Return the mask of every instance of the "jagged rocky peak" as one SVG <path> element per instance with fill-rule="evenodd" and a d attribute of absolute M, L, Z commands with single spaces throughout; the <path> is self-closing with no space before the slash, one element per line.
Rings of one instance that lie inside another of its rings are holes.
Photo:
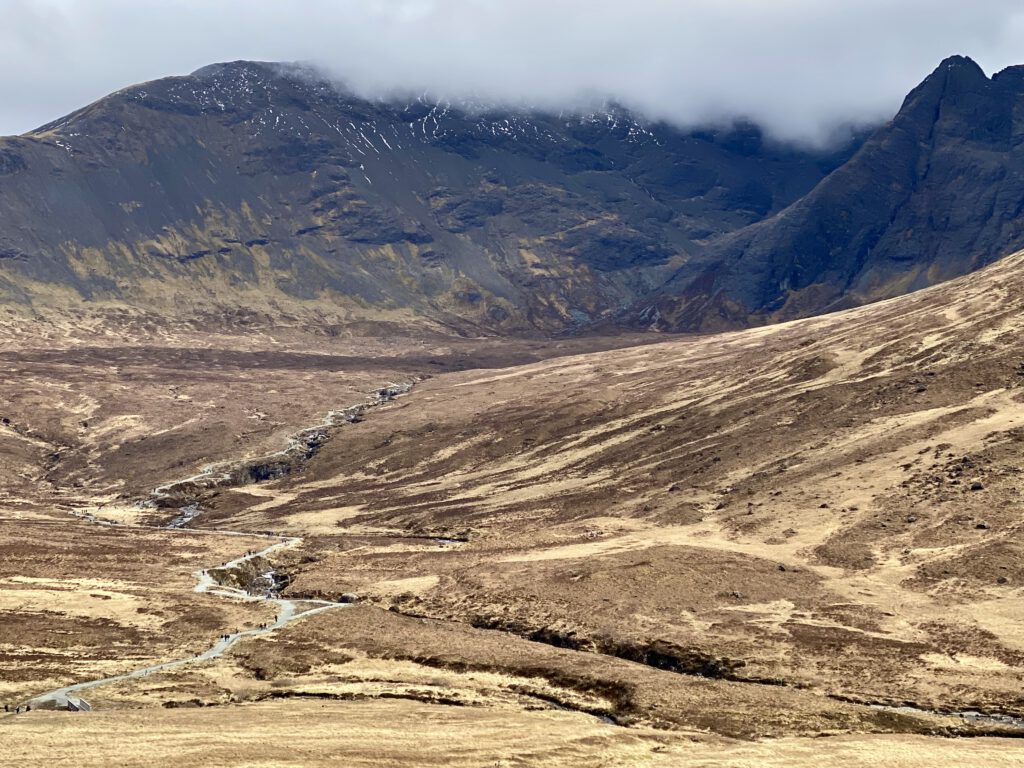
<path fill-rule="evenodd" d="M 975 61 L 959 55 L 944 60 L 907 98 L 894 120 L 878 129 L 853 157 L 798 202 L 780 213 L 722 238 L 710 246 L 710 265 L 686 266 L 670 279 L 665 293 L 672 297 L 656 306 L 662 319 L 676 315 L 671 327 L 698 327 L 721 314 L 747 318 L 761 311 L 774 320 L 820 311 L 892 296 L 968 272 L 1024 246 L 1024 182 L 1024 91 L 1020 90 L 1021 67 L 989 79 Z"/>
<path fill-rule="evenodd" d="M 936 69 L 936 72 L 944 72 L 949 77 L 961 82 L 984 80 L 988 79 L 980 65 L 968 56 L 960 55 L 953 55 L 944 59 Z"/>
<path fill-rule="evenodd" d="M 1024 65 L 1008 67 L 989 78 L 978 64 L 967 56 L 953 56 L 946 59 L 916 88 L 908 95 L 899 115 L 913 115 L 922 121 L 955 119 L 962 123 L 961 132 L 968 136 L 986 139 L 998 134 L 1004 138 L 1009 128 L 1017 98 L 1024 94 Z"/>
<path fill-rule="evenodd" d="M 1017 99 L 1023 91 L 1014 86 L 1014 73 L 1007 73 L 989 78 L 977 63 L 965 56 L 954 56 L 946 59 L 919 87 L 920 96 L 916 111 L 913 106 L 905 106 L 903 112 L 911 114 L 929 134 L 934 131 L 953 137 L 958 136 L 967 140 L 987 143 L 1008 141 L 1014 132 L 1013 126 Z"/>
<path fill-rule="evenodd" d="M 977 93 L 986 90 L 990 84 L 990 80 L 978 64 L 968 57 L 957 55 L 947 58 L 915 88 L 905 98 L 900 113 L 904 114 L 915 109 L 932 110 L 941 101 L 967 93 Z"/>
<path fill-rule="evenodd" d="M 992 83 L 981 67 L 969 57 L 961 56 L 954 56 L 946 59 L 936 71 L 937 79 L 941 80 L 942 93 L 945 100 L 960 98 L 967 96 L 985 94 L 991 87 Z"/>

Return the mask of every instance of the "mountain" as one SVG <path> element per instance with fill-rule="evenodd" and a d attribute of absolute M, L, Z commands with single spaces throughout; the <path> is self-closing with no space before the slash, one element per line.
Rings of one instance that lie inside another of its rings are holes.
<path fill-rule="evenodd" d="M 995 258 L 1016 238 L 1015 69 L 988 79 L 968 61 L 954 58 L 911 95 L 894 121 L 833 155 L 775 147 L 752 126 L 688 133 L 644 122 L 613 106 L 586 116 L 520 115 L 422 98 L 400 105 L 346 97 L 302 70 L 238 63 L 128 89 L 26 136 L 3 141 L 0 210 L 5 304 L 0 310 L 0 724 L 9 765 L 52 765 L 74 753 L 77 766 L 225 763 L 328 765 L 450 765 L 877 766 L 1017 765 L 1024 731 L 1024 506 L 1024 250 L 923 291 L 821 316 L 718 334 L 531 334 L 632 325 L 701 330 L 767 322 L 903 291 Z M 446 333 L 381 333 L 407 325 Z"/>
<path fill-rule="evenodd" d="M 476 333 L 546 333 L 626 327 L 697 331 L 731 328 L 811 315 L 893 296 L 971 271 L 1024 244 L 1023 67 L 1012 67 L 989 79 L 973 61 L 953 56 L 910 93 L 893 121 L 828 151 L 772 143 L 755 125 L 686 130 L 647 121 L 614 104 L 585 114 L 556 114 L 421 97 L 402 102 L 361 99 L 303 67 L 237 61 L 130 87 L 29 134 L 0 140 L 0 302 L 10 305 L 143 311 L 210 322 L 258 322 L 260 318 L 308 318 L 322 325 L 371 321 Z"/>
<path fill-rule="evenodd" d="M 664 282 L 704 243 L 776 213 L 805 194 L 857 149 L 858 138 L 835 151 L 801 150 L 772 143 L 753 125 L 690 131 L 645 122 L 614 104 L 590 114 L 517 113 L 470 103 L 455 105 L 425 97 L 402 103 L 362 100 L 306 69 L 237 61 L 128 88 L 24 136 L 0 140 L 0 299 L 34 306 L 123 304 L 177 314 L 316 311 L 339 319 L 428 320 L 462 329 L 557 331 L 584 325 L 633 303 Z"/>
<path fill-rule="evenodd" d="M 958 56 L 947 59 L 908 96 L 894 120 L 877 130 L 848 162 L 831 174 L 803 198 L 776 215 L 722 237 L 714 243 L 702 264 L 685 266 L 660 289 L 660 299 L 640 311 L 657 312 L 661 325 L 675 329 L 698 328 L 717 323 L 781 320 L 810 315 L 898 295 L 972 271 L 1024 245 L 1024 66 L 1010 67 L 989 79 L 974 61 Z"/>

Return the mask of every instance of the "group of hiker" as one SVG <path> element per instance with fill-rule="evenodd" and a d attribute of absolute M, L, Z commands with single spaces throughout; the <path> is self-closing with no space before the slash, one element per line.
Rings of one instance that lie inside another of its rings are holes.
<path fill-rule="evenodd" d="M 268 622 L 265 622 L 257 625 L 257 629 L 266 629 L 271 628 L 272 624 Z M 232 633 L 225 633 L 220 636 L 220 640 L 225 641 L 229 640 L 233 636 Z M 279 620 L 279 616 L 275 615 L 273 623 L 276 624 Z M 240 633 L 236 631 L 234 634 L 236 635 Z"/>

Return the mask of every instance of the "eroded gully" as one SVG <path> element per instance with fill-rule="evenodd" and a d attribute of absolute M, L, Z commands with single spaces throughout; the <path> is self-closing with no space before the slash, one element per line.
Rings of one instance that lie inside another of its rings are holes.
<path fill-rule="evenodd" d="M 182 527 L 195 515 L 189 515 L 185 522 L 179 514 L 164 530 L 173 530 L 178 535 L 214 535 L 272 539 L 274 543 L 259 551 L 251 551 L 222 565 L 196 571 L 196 592 L 244 602 L 263 602 L 277 606 L 274 622 L 251 629 L 221 635 L 213 645 L 201 653 L 135 669 L 125 673 L 64 686 L 33 697 L 17 708 L 83 710 L 93 708 L 80 694 L 84 691 L 105 685 L 146 677 L 153 674 L 220 657 L 240 640 L 268 635 L 294 621 L 330 610 L 344 608 L 349 604 L 313 599 L 289 599 L 280 597 L 275 590 L 273 572 L 263 574 L 263 587 L 247 590 L 222 584 L 216 580 L 212 572 L 225 573 L 242 569 L 248 562 L 265 558 L 282 549 L 301 545 L 302 538 L 257 534 L 243 531 L 197 530 Z M 413 383 L 391 384 L 375 391 L 367 402 L 354 405 L 339 411 L 331 411 L 323 422 L 292 435 L 285 449 L 264 458 L 289 462 L 297 454 L 302 458 L 309 458 L 326 440 L 328 432 L 344 423 L 351 423 L 369 409 L 382 405 L 409 391 Z M 165 497 L 173 488 L 185 485 L 226 484 L 232 475 L 210 466 L 194 477 L 159 486 L 153 493 L 154 498 Z M 84 514 L 78 516 L 95 524 L 123 527 L 115 522 Z M 152 526 L 123 526 L 148 529 Z"/>

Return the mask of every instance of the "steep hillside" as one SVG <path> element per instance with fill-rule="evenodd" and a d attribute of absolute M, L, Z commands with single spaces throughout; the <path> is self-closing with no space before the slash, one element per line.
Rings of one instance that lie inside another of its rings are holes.
<path fill-rule="evenodd" d="M 556 331 L 583 325 L 630 303 L 661 282 L 706 240 L 763 218 L 806 193 L 857 146 L 856 141 L 835 152 L 812 152 L 771 145 L 754 126 L 689 132 L 644 123 L 616 106 L 587 115 L 517 114 L 464 103 L 458 107 L 425 98 L 402 104 L 366 101 L 340 92 L 308 70 L 238 61 L 129 88 L 25 136 L 0 140 L 0 300 L 43 306 L 122 302 L 164 313 L 188 315 L 211 309 L 287 315 L 311 310 L 338 319 L 423 320 L 465 328 Z"/>
<path fill-rule="evenodd" d="M 303 68 L 245 62 L 223 64 L 125 89 L 25 136 L 0 140 L 0 301 L 8 305 L 110 311 L 127 306 L 168 317 L 232 324 L 297 318 L 323 325 L 372 321 L 469 332 L 554 333 L 594 328 L 725 329 L 815 314 L 898 295 L 971 271 L 1024 244 L 1023 69 L 1015 66 L 989 79 L 973 61 L 953 56 L 914 90 L 891 122 L 830 152 L 772 144 L 753 126 L 688 131 L 646 122 L 616 106 L 585 114 L 519 113 L 471 103 L 453 104 L 423 97 L 403 103 L 361 100 Z"/>
<path fill-rule="evenodd" d="M 684 266 L 660 291 L 662 299 L 641 309 L 662 327 L 685 329 L 776 320 L 810 315 L 898 295 L 966 273 L 1024 246 L 1024 67 L 1011 67 L 988 79 L 978 65 L 965 57 L 951 57 L 909 95 L 893 121 L 876 131 L 855 156 L 795 204 L 778 214 L 717 240 L 702 263 Z"/>
<path fill-rule="evenodd" d="M 456 625 L 485 628 L 574 651 L 580 666 L 596 656 L 625 658 L 679 674 L 733 681 L 755 696 L 814 690 L 822 707 L 836 699 L 943 711 L 976 710 L 1023 715 L 1024 635 L 1015 614 L 1022 593 L 1020 448 L 1024 418 L 1023 322 L 1024 254 L 1017 254 L 975 275 L 905 297 L 835 315 L 765 328 L 566 358 L 498 371 L 455 372 L 420 384 L 394 408 L 381 412 L 328 445 L 300 476 L 260 488 L 242 487 L 203 499 L 202 526 L 281 531 L 315 537 L 316 563 L 294 562 L 292 595 L 358 593 L 378 607 Z M 634 716 L 700 722 L 697 712 L 684 715 L 637 680 Z M 722 728 L 730 717 L 708 703 L 700 711 Z"/>

